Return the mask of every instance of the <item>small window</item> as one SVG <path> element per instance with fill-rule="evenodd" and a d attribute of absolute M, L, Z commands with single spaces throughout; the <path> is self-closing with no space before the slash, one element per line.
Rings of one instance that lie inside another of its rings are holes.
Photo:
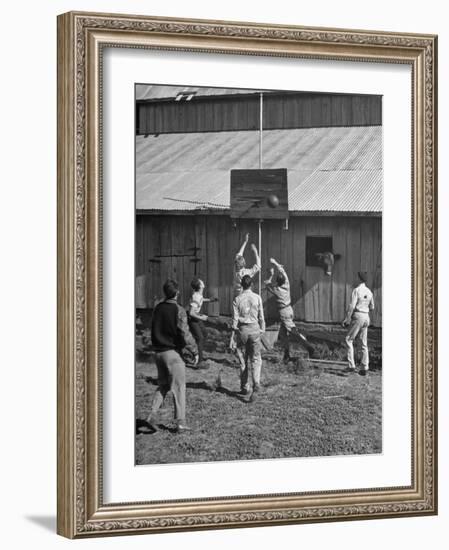
<path fill-rule="evenodd" d="M 333 252 L 333 241 L 332 237 L 324 236 L 306 236 L 306 265 L 313 267 L 322 267 L 322 260 L 316 255 L 321 254 L 328 252 Z"/>

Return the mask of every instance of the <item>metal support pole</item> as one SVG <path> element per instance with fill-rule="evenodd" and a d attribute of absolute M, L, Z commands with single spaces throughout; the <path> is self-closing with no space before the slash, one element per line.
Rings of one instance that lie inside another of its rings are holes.
<path fill-rule="evenodd" d="M 260 115 L 259 136 L 259 169 L 262 169 L 263 163 L 263 94 L 261 91 L 260 96 Z"/>
<path fill-rule="evenodd" d="M 258 220 L 258 249 L 260 261 L 260 269 L 258 275 L 258 279 L 259 293 L 261 296 L 262 292 L 262 266 L 261 261 L 262 253 L 261 249 L 262 243 L 262 238 L 261 225 L 263 220 Z"/>

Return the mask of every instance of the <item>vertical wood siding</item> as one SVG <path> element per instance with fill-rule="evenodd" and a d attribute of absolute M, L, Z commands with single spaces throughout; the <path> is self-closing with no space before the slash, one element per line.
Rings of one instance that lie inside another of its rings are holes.
<path fill-rule="evenodd" d="M 165 133 L 174 133 L 244 130 L 255 130 L 259 128 L 259 96 L 257 94 L 247 97 L 238 95 L 226 98 L 215 96 L 211 97 L 195 98 L 191 101 L 170 101 L 136 102 L 136 130 L 138 135 Z M 263 124 L 265 129 L 304 128 L 315 127 L 351 126 L 378 125 L 382 124 L 381 97 L 372 95 L 346 95 L 302 93 L 284 94 L 264 95 L 264 117 Z"/>
<path fill-rule="evenodd" d="M 374 293 L 376 308 L 372 317 L 372 324 L 380 327 L 382 322 L 382 223 L 380 218 L 368 217 L 316 217 L 290 217 L 288 230 L 283 230 L 283 221 L 271 220 L 262 223 L 262 279 L 266 278 L 270 257 L 274 257 L 285 266 L 291 282 L 292 303 L 296 319 L 311 322 L 336 323 L 342 320 L 347 309 L 353 285 L 359 270 L 368 271 L 368 284 Z M 250 242 L 245 253 L 247 265 L 252 267 L 254 260 L 250 246 L 251 242 L 258 243 L 258 224 L 251 220 L 240 221 L 235 228 L 229 216 L 167 216 L 138 215 L 136 219 L 136 277 L 145 277 L 147 307 L 152 307 L 154 299 L 162 297 L 162 285 L 167 276 L 177 279 L 180 285 L 180 302 L 187 305 L 190 293 L 190 283 L 195 274 L 194 247 L 198 247 L 197 275 L 206 282 L 206 295 L 219 297 L 219 303 L 207 305 L 209 315 L 230 315 L 232 303 L 232 282 L 234 257 L 246 233 L 250 232 Z M 341 259 L 336 261 L 332 276 L 326 275 L 323 268 L 306 266 L 305 236 L 331 236 L 333 240 L 333 252 L 341 255 Z M 275 301 L 263 289 L 262 293 L 267 317 L 276 319 L 277 313 Z M 166 258 L 156 258 L 159 254 L 175 256 Z M 254 290 L 259 290 L 256 277 Z"/>

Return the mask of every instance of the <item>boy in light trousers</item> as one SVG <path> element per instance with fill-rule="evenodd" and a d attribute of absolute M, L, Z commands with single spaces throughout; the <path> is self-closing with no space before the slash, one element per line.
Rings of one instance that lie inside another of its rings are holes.
<path fill-rule="evenodd" d="M 352 292 L 351 301 L 345 318 L 341 325 L 349 327 L 345 340 L 347 346 L 348 372 L 355 372 L 354 350 L 353 343 L 356 337 L 359 336 L 362 344 L 362 353 L 361 368 L 359 372 L 362 375 L 366 375 L 369 370 L 369 353 L 367 340 L 368 330 L 370 323 L 370 317 L 369 313 L 374 310 L 374 301 L 372 291 L 366 286 L 367 276 L 367 272 L 358 272 L 358 279 Z"/>
<path fill-rule="evenodd" d="M 252 391 L 250 400 L 254 400 L 254 394 L 260 390 L 260 383 L 262 362 L 261 351 L 261 336 L 265 331 L 265 323 L 262 300 L 260 296 L 251 290 L 252 280 L 249 275 L 244 275 L 241 281 L 242 291 L 234 300 L 233 307 L 232 333 L 230 344 L 230 349 L 238 349 L 244 360 L 241 364 L 240 378 L 241 392 L 244 396 L 250 391 L 249 374 L 249 370 L 251 370 L 252 378 Z"/>

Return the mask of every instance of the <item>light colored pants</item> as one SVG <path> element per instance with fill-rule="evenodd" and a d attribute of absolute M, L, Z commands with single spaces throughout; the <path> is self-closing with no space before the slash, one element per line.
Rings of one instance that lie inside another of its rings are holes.
<path fill-rule="evenodd" d="M 261 348 L 261 332 L 258 324 L 253 324 L 249 325 L 241 325 L 239 329 L 237 344 L 237 352 L 240 362 L 240 371 L 241 389 L 250 390 L 249 377 L 249 370 L 251 370 L 253 384 L 253 388 L 260 385 L 261 369 L 262 365 Z"/>
<path fill-rule="evenodd" d="M 355 369 L 354 352 L 353 343 L 356 337 L 359 335 L 362 343 L 362 368 L 367 371 L 369 367 L 369 357 L 367 339 L 368 328 L 370 323 L 369 314 L 365 313 L 355 312 L 352 316 L 351 323 L 347 335 L 345 339 L 348 351 L 348 357 L 349 367 Z"/>
<path fill-rule="evenodd" d="M 298 342 L 307 349 L 309 353 L 313 351 L 313 346 L 307 342 L 306 338 L 300 333 L 294 321 L 294 314 L 292 306 L 288 306 L 279 310 L 280 318 L 280 327 L 278 339 L 284 349 L 285 356 L 290 356 L 290 340 Z"/>
<path fill-rule="evenodd" d="M 281 324 L 278 338 L 284 349 L 287 354 L 289 352 L 290 344 L 290 334 L 297 328 L 293 320 L 294 316 L 293 310 L 291 306 L 288 306 L 279 310 Z"/>
<path fill-rule="evenodd" d="M 163 402 L 167 393 L 171 391 L 173 395 L 175 406 L 175 419 L 179 421 L 185 421 L 186 411 L 186 401 L 185 396 L 186 392 L 185 369 L 185 364 L 178 352 L 174 350 L 169 350 L 156 354 L 156 363 L 158 374 L 158 389 L 153 401 L 151 415 L 156 414 Z"/>

